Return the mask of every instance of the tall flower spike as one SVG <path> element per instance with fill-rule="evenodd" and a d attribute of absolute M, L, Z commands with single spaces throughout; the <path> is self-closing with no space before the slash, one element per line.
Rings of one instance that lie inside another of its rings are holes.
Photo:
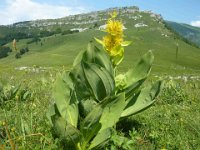
<path fill-rule="evenodd" d="M 131 43 L 123 40 L 123 26 L 122 22 L 116 19 L 117 14 L 116 10 L 109 15 L 111 16 L 106 23 L 105 33 L 106 31 L 107 33 L 107 35 L 103 37 L 103 40 L 96 39 L 97 42 L 103 45 L 104 48 L 108 53 L 109 54 L 114 67 L 120 64 L 124 57 L 124 46 L 127 46 Z"/>

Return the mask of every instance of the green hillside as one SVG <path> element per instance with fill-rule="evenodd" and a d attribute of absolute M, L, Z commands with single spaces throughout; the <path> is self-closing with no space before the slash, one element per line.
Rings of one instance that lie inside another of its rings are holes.
<path fill-rule="evenodd" d="M 174 73 L 174 71 L 183 73 L 192 72 L 198 72 L 200 69 L 200 49 L 194 47 L 178 39 L 174 40 L 174 34 L 166 28 L 161 17 L 150 12 L 146 11 L 140 11 L 135 7 L 117 9 L 119 14 L 118 17 L 123 21 L 124 25 L 127 29 L 125 31 L 125 39 L 133 41 L 131 45 L 125 49 L 125 59 L 121 67 L 122 70 L 126 70 L 136 60 L 148 50 L 152 50 L 155 56 L 154 67 L 153 72 Z M 39 27 L 43 30 L 55 31 L 59 27 L 63 31 L 71 29 L 85 29 L 84 31 L 76 33 L 63 35 L 61 33 L 46 37 L 40 37 L 41 41 L 28 44 L 26 43 L 32 39 L 20 39 L 17 43 L 18 49 L 29 47 L 30 51 L 24 55 L 23 55 L 21 59 L 15 59 L 15 52 L 10 53 L 8 57 L 0 59 L 1 66 L 11 66 L 15 67 L 36 65 L 41 66 L 63 66 L 70 67 L 76 54 L 81 50 L 87 48 L 87 43 L 95 37 L 101 38 L 105 34 L 99 30 L 100 25 L 104 25 L 109 13 L 112 9 L 91 13 L 87 14 L 77 15 L 55 20 L 41 20 L 35 21 L 34 27 L 28 28 L 31 22 L 26 22 L 13 25 L 13 28 L 19 30 L 19 32 L 31 32 L 36 34 Z M 178 43 L 178 57 L 176 60 L 176 45 Z M 12 48 L 11 43 L 6 44 Z M 51 24 L 48 26 L 45 24 Z M 71 20 L 69 24 L 67 23 Z M 96 44 L 100 47 L 102 46 Z"/>
<path fill-rule="evenodd" d="M 166 21 L 166 22 L 169 26 L 170 27 L 181 36 L 185 38 L 189 41 L 190 41 L 195 44 L 199 47 L 200 47 L 200 29 L 199 27 L 195 27 L 187 24 L 178 23 L 169 21 Z"/>

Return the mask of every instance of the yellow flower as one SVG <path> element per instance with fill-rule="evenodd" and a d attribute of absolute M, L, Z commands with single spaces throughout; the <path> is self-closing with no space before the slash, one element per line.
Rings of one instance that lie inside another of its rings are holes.
<path fill-rule="evenodd" d="M 103 37 L 103 41 L 105 49 L 108 51 L 111 56 L 114 56 L 118 54 L 118 52 L 116 50 L 117 47 L 120 46 L 123 40 L 121 36 L 115 36 L 107 35 Z"/>
<path fill-rule="evenodd" d="M 120 64 L 124 57 L 124 47 L 129 45 L 131 43 L 128 41 L 124 41 L 123 38 L 123 25 L 121 21 L 117 20 L 116 19 L 117 13 L 115 10 L 114 12 L 110 14 L 111 18 L 107 20 L 105 32 L 107 32 L 107 35 L 102 38 L 104 39 L 100 40 L 96 38 L 95 38 L 98 43 L 102 44 L 104 48 L 108 53 L 110 56 L 112 62 L 114 66 L 116 66 Z"/>
<path fill-rule="evenodd" d="M 115 36 L 122 36 L 123 34 L 123 25 L 120 21 L 116 20 L 112 20 L 110 18 L 107 22 L 106 28 L 106 32 L 107 32 L 112 35 Z"/>

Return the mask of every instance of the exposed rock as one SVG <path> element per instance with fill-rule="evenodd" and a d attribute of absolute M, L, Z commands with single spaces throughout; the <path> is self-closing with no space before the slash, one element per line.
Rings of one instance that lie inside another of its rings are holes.
<path fill-rule="evenodd" d="M 143 23 L 138 23 L 134 25 L 136 28 L 145 27 L 149 26 Z"/>

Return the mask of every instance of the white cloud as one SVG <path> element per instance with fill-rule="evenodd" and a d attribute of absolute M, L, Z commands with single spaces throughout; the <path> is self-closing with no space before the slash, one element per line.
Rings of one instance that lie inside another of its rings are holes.
<path fill-rule="evenodd" d="M 191 24 L 193 26 L 200 27 L 200 20 L 198 21 L 192 21 Z"/>
<path fill-rule="evenodd" d="M 50 5 L 46 3 L 39 3 L 35 2 L 32 0 L 6 0 L 7 4 L 5 8 L 0 10 L 0 25 L 5 25 L 10 24 L 21 21 L 25 21 L 39 19 L 44 19 L 57 18 L 66 16 L 74 14 L 81 13 L 85 11 L 84 7 L 79 6 L 75 7 L 71 7 L 56 5 Z"/>

